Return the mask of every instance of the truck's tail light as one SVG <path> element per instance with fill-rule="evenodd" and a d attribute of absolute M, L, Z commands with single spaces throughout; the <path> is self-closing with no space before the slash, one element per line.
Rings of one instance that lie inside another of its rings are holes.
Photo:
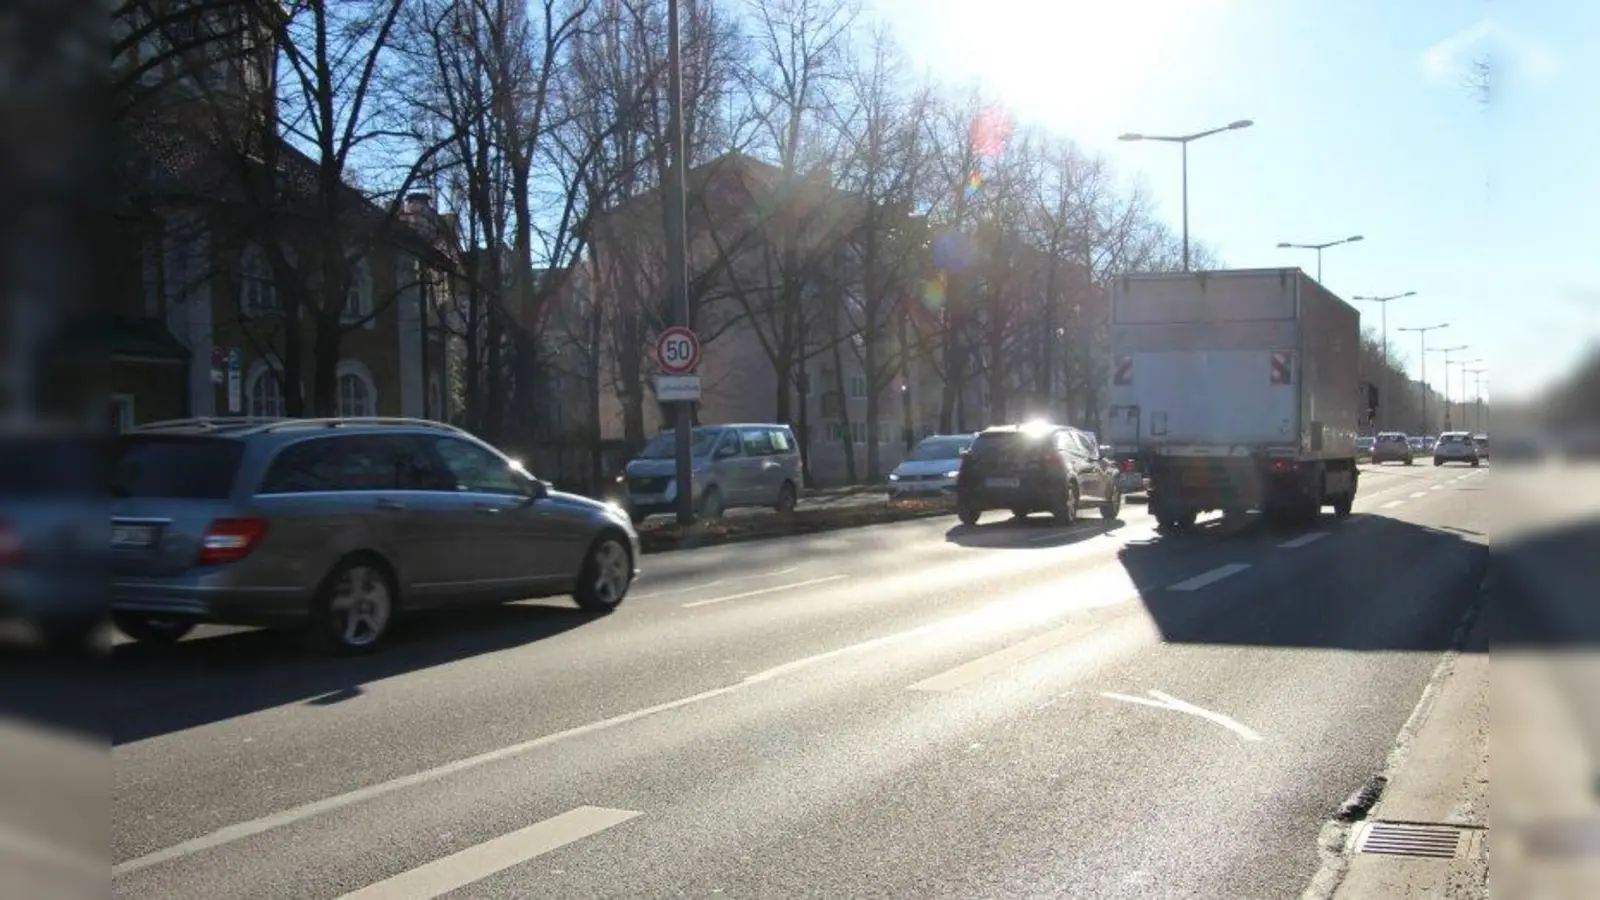
<path fill-rule="evenodd" d="M 1273 473 L 1280 474 L 1287 474 L 1294 470 L 1294 461 L 1282 459 L 1276 459 L 1271 462 L 1270 469 Z"/>
<path fill-rule="evenodd" d="M 1132 458 L 1123 460 L 1121 467 L 1122 471 L 1130 473 L 1136 471 L 1136 461 Z"/>
<path fill-rule="evenodd" d="M 254 517 L 216 519 L 208 528 L 202 540 L 202 546 L 196 563 L 200 565 L 210 565 L 236 562 L 249 554 L 265 535 L 268 525 L 267 519 Z"/>

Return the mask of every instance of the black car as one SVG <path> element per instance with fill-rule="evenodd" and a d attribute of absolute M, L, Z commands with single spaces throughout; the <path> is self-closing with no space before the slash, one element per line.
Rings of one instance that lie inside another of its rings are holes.
<path fill-rule="evenodd" d="M 1089 434 L 1068 426 L 1031 424 L 993 427 L 979 433 L 963 460 L 957 481 L 956 494 L 958 517 L 963 524 L 975 525 L 984 511 L 1007 508 L 1018 518 L 1045 510 L 1062 522 L 1073 522 L 1081 509 L 1097 508 L 1107 520 L 1118 516 L 1122 500 L 1114 468 L 1101 458 L 1100 449 Z"/>

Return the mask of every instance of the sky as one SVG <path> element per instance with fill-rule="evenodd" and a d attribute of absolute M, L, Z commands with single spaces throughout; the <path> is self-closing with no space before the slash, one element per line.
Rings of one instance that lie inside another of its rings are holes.
<path fill-rule="evenodd" d="M 1361 233 L 1365 240 L 1323 251 L 1323 282 L 1342 297 L 1417 293 L 1386 305 L 1389 348 L 1418 377 L 1419 335 L 1398 328 L 1449 323 L 1426 336 L 1429 347 L 1467 346 L 1451 356 L 1450 394 L 1460 394 L 1460 367 L 1488 369 L 1483 395 L 1521 400 L 1570 371 L 1600 334 L 1600 217 L 1592 215 L 1600 190 L 1600 64 L 1584 52 L 1600 44 L 1600 3 L 1559 0 L 865 0 L 869 17 L 891 25 L 915 63 L 945 81 L 983 83 L 1018 122 L 1043 126 L 1111 159 L 1122 176 L 1149 189 L 1164 217 L 1178 228 L 1182 199 L 1179 149 L 1174 145 L 1116 140 L 1122 133 L 1185 134 L 1251 118 L 1255 125 L 1190 144 L 1190 232 L 1233 268 L 1298 266 L 1315 275 L 1315 252 L 1277 249 L 1278 242 L 1319 243 Z M 1464 84 L 1470 60 L 1488 50 L 1499 60 L 1488 104 Z M 1427 381 L 1442 390 L 1444 353 L 1427 353 Z M 1360 302 L 1364 325 L 1380 325 L 1380 305 Z"/>

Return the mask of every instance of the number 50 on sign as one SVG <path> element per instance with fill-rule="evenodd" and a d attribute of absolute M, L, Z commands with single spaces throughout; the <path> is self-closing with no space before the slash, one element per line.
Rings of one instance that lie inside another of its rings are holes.
<path fill-rule="evenodd" d="M 686 374 L 692 372 L 700 361 L 700 345 L 696 335 L 687 327 L 675 326 L 662 331 L 656 341 L 656 362 L 661 370 L 669 374 Z"/>

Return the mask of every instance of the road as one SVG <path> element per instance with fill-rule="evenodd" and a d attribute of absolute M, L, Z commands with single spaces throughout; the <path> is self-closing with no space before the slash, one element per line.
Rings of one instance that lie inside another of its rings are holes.
<path fill-rule="evenodd" d="M 1119 522 L 1008 522 L 998 515 L 971 529 L 944 518 L 653 556 L 628 603 L 612 617 L 588 619 L 558 603 L 524 604 L 411 625 L 385 653 L 362 659 L 306 659 L 265 632 L 209 633 L 167 650 L 124 644 L 114 650 L 112 889 L 124 897 L 547 896 L 1298 896 L 1318 869 L 1317 834 L 1334 809 L 1381 766 L 1477 592 L 1488 554 L 1490 468 L 1368 467 L 1353 518 L 1294 533 L 1210 520 L 1190 535 L 1159 537 L 1143 506 L 1127 505 Z"/>

